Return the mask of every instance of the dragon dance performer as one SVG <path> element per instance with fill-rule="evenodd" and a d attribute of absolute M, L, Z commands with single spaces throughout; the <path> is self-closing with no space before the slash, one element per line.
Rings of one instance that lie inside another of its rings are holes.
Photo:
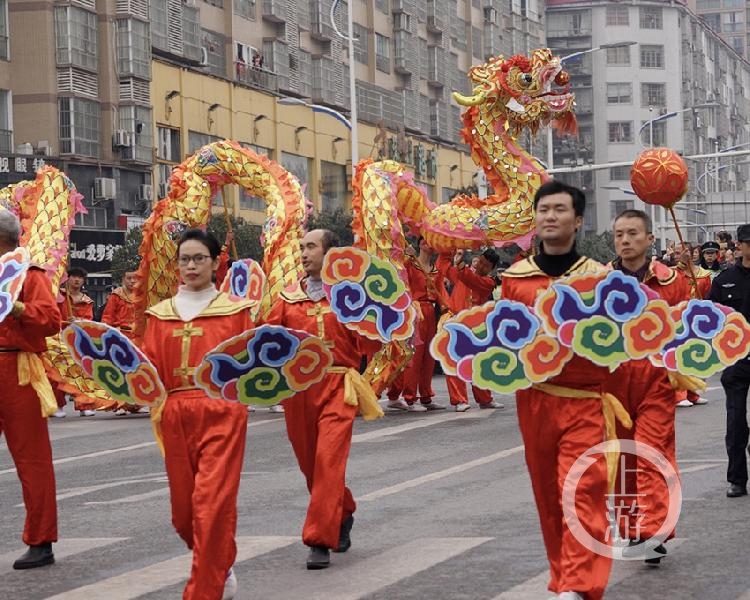
<path fill-rule="evenodd" d="M 547 382 L 516 392 L 518 418 L 525 449 L 525 454 L 551 572 L 549 587 L 559 598 L 597 600 L 603 597 L 611 567 L 611 558 L 597 554 L 583 545 L 573 534 L 564 517 L 562 502 L 563 483 L 572 466 L 581 455 L 604 439 L 606 433 L 603 402 L 616 403 L 611 397 L 601 392 L 609 371 L 575 355 L 557 376 Z M 542 185 L 535 195 L 536 228 L 541 247 L 539 254 L 514 264 L 502 274 L 502 297 L 533 306 L 539 292 L 547 288 L 559 277 L 599 272 L 604 266 L 577 253 L 575 246 L 576 232 L 582 223 L 586 197 L 579 189 L 554 180 Z M 608 487 L 606 463 L 603 458 L 590 466 L 578 479 L 574 509 L 592 538 L 607 545 L 608 513 L 606 497 Z"/>
<path fill-rule="evenodd" d="M 132 340 L 134 339 L 135 313 L 135 307 L 133 299 L 133 295 L 137 281 L 137 272 L 134 270 L 123 273 L 122 286 L 116 288 L 109 296 L 101 317 L 102 322 L 117 328 L 127 337 Z M 130 413 L 147 412 L 148 408 L 135 405 L 120 404 L 114 414 L 121 416 Z"/>
<path fill-rule="evenodd" d="M 142 349 L 155 365 L 168 393 L 161 410 L 152 412 L 152 419 L 161 432 L 170 491 L 173 524 L 179 535 L 193 552 L 192 571 L 183 596 L 185 600 L 219 599 L 233 598 L 237 587 L 237 580 L 232 568 L 236 555 L 237 498 L 244 455 L 247 425 L 247 412 L 244 405 L 209 398 L 195 386 L 192 375 L 206 353 L 223 341 L 253 327 L 249 313 L 252 303 L 219 292 L 213 285 L 212 276 L 218 265 L 219 243 L 213 236 L 197 229 L 185 231 L 178 245 L 178 263 L 182 285 L 176 295 L 148 309 Z"/>
<path fill-rule="evenodd" d="M 15 569 L 30 569 L 54 563 L 52 544 L 57 541 L 57 512 L 55 479 L 45 410 L 40 410 L 40 402 L 53 409 L 55 400 L 39 356 L 47 347 L 45 338 L 60 331 L 60 316 L 48 277 L 43 271 L 33 266 L 28 270 L 19 299 L 14 305 L 12 312 L 0 325 L 0 375 L 6 387 L 0 405 L 0 432 L 4 434 L 22 486 L 26 517 L 22 539 L 30 549 L 12 564 Z M 20 234 L 20 222 L 10 211 L 1 211 L 0 216 L 0 255 L 13 250 L 18 246 Z"/>
<path fill-rule="evenodd" d="M 389 408 L 394 408 L 399 401 L 398 396 L 403 393 L 403 403 L 400 407 L 415 412 L 423 412 L 427 410 L 443 410 L 444 406 L 432 401 L 435 394 L 432 387 L 432 379 L 435 367 L 435 360 L 429 351 L 430 344 L 436 333 L 438 310 L 447 304 L 447 295 L 444 285 L 444 279 L 432 265 L 433 251 L 421 236 L 418 241 L 419 247 L 419 255 L 406 251 L 407 259 L 406 266 L 410 292 L 413 302 L 418 303 L 420 316 L 414 343 L 414 353 L 409 363 L 389 389 Z M 411 245 L 406 250 L 412 250 Z"/>
<path fill-rule="evenodd" d="M 320 382 L 284 402 L 287 433 L 301 470 L 306 479 L 310 499 L 301 539 L 310 548 L 306 564 L 308 569 L 324 569 L 330 565 L 330 551 L 345 552 L 351 545 L 350 535 L 356 504 L 351 492 L 345 483 L 346 466 L 351 445 L 353 423 L 358 408 L 365 418 L 383 415 L 374 393 L 358 372 L 362 356 L 373 353 L 372 343 L 344 327 L 332 312 L 324 294 L 321 274 L 325 253 L 338 243 L 332 231 L 318 229 L 308 232 L 301 240 L 302 264 L 307 276 L 298 284 L 287 288 L 273 305 L 265 321 L 270 324 L 280 325 L 308 332 L 324 340 L 333 355 L 334 365 Z"/>
<path fill-rule="evenodd" d="M 479 306 L 490 300 L 497 281 L 490 274 L 500 261 L 496 250 L 488 249 L 474 259 L 475 264 L 469 269 L 464 263 L 463 251 L 457 251 L 453 257 L 449 254 L 439 254 L 435 266 L 442 277 L 449 280 L 454 286 L 448 301 L 449 314 L 456 314 L 462 310 L 475 306 Z M 455 408 L 456 412 L 462 412 L 470 408 L 467 395 L 466 384 L 457 377 L 448 375 L 446 379 L 450 402 Z M 472 386 L 474 398 L 480 408 L 503 408 L 505 406 L 493 400 L 491 392 Z"/>
<path fill-rule="evenodd" d="M 93 320 L 94 301 L 86 294 L 82 290 L 88 275 L 85 269 L 78 267 L 72 267 L 67 270 L 67 281 L 64 289 L 59 290 L 61 296 L 58 300 L 58 308 L 62 318 L 63 326 L 76 319 Z M 96 402 L 84 402 L 79 396 L 75 401 L 75 409 L 79 411 L 79 415 L 86 417 L 95 415 Z M 58 411 L 53 416 L 58 418 L 65 417 L 64 407 L 66 403 L 65 392 L 59 388 L 57 384 L 53 382 L 53 387 L 58 407 Z"/>
<path fill-rule="evenodd" d="M 617 431 L 618 438 L 634 440 L 648 445 L 663 455 L 678 473 L 676 457 L 674 391 L 666 370 L 655 366 L 647 359 L 628 361 L 619 367 L 603 388 L 619 398 L 630 415 L 633 425 L 630 430 L 620 426 Z M 626 470 L 619 475 L 614 495 L 620 508 L 628 507 L 625 523 L 618 523 L 623 537 L 630 540 L 630 545 L 624 552 L 624 556 L 643 556 L 647 564 L 658 565 L 667 548 L 658 541 L 649 544 L 667 518 L 669 506 L 669 492 L 666 482 L 657 467 L 650 461 L 629 453 L 621 455 L 620 464 Z M 658 261 L 652 261 L 647 253 L 654 240 L 650 218 L 644 211 L 631 209 L 623 212 L 615 219 L 613 233 L 617 257 L 612 266 L 649 287 L 671 306 L 690 299 L 690 285 L 683 272 L 669 267 Z M 675 537 L 672 530 L 668 539 Z"/>

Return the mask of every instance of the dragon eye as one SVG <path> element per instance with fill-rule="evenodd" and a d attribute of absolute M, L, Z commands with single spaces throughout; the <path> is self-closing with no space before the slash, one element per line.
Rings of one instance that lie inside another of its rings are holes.
<path fill-rule="evenodd" d="M 532 80 L 533 79 L 531 74 L 529 73 L 523 73 L 520 77 L 521 81 L 526 84 L 531 84 Z"/>

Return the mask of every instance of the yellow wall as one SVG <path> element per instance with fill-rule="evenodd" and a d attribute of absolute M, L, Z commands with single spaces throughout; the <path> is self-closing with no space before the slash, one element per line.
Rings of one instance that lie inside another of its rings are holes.
<path fill-rule="evenodd" d="M 279 105 L 274 96 L 234 85 L 230 82 L 160 62 L 154 61 L 152 65 L 152 96 L 154 107 L 154 133 L 157 125 L 180 129 L 181 155 L 185 159 L 188 149 L 188 131 L 196 131 L 274 149 L 273 157 L 278 160 L 282 151 L 312 158 L 307 194 L 312 198 L 316 210 L 320 208 L 318 194 L 320 174 L 320 160 L 345 165 L 350 158 L 350 138 L 348 129 L 334 118 L 299 105 Z M 438 149 L 438 168 L 436 180 L 425 179 L 424 183 L 434 186 L 432 201 L 441 201 L 443 187 L 454 188 L 471 185 L 476 167 L 469 156 L 451 149 L 439 147 L 434 143 L 414 139 L 429 149 Z M 376 128 L 360 123 L 358 127 L 358 148 L 360 160 L 378 154 L 373 141 L 377 133 Z M 235 186 L 224 190 L 236 215 L 255 222 L 263 221 L 263 214 L 257 211 L 239 211 L 239 193 Z M 181 93 L 167 102 L 166 95 L 175 89 Z M 295 139 L 295 129 L 299 127 L 307 127 L 298 134 L 299 148 Z M 220 105 L 209 115 L 208 108 L 215 103 Z M 335 144 L 335 157 L 333 140 L 338 137 L 344 139 Z M 266 118 L 255 121 L 260 114 Z M 350 196 L 346 203 L 350 207 Z"/>

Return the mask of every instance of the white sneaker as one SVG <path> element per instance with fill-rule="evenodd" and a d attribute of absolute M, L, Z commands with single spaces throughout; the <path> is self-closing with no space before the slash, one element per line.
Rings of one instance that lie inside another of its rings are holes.
<path fill-rule="evenodd" d="M 128 410 L 127 412 L 124 408 L 118 408 L 114 413 L 114 415 L 119 416 L 123 416 L 128 414 Z"/>
<path fill-rule="evenodd" d="M 147 406 L 141 406 L 136 412 L 135 414 L 150 414 L 150 408 Z"/>
<path fill-rule="evenodd" d="M 703 405 L 708 404 L 709 400 L 705 398 L 701 397 L 699 397 L 692 403 L 695 405 Z"/>
<path fill-rule="evenodd" d="M 493 400 L 494 401 L 488 402 L 490 403 L 481 404 L 478 406 L 482 409 L 501 409 L 505 408 L 505 405 L 497 402 Z"/>
<path fill-rule="evenodd" d="M 95 415 L 95 411 L 88 409 L 84 410 L 79 411 L 79 416 L 84 417 L 93 416 Z"/>
<path fill-rule="evenodd" d="M 51 415 L 52 417 L 57 418 L 63 418 L 67 417 L 65 412 L 62 408 L 58 408 L 58 410 Z"/>
<path fill-rule="evenodd" d="M 675 404 L 678 407 L 692 407 L 693 403 L 686 399 L 685 399 Z"/>
<path fill-rule="evenodd" d="M 233 571 L 233 568 L 230 568 L 226 578 L 222 600 L 233 600 L 237 592 L 238 586 L 238 582 L 236 576 Z"/>
<path fill-rule="evenodd" d="M 398 398 L 397 400 L 387 402 L 386 408 L 394 410 L 401 410 L 408 411 L 409 407 L 408 403 L 402 398 Z"/>
<path fill-rule="evenodd" d="M 407 410 L 410 412 L 427 412 L 428 409 L 423 405 L 419 402 L 414 402 L 413 404 L 409 405 Z"/>
<path fill-rule="evenodd" d="M 247 406 L 247 411 L 250 413 L 256 412 L 256 410 L 254 406 L 250 405 Z"/>
<path fill-rule="evenodd" d="M 455 406 L 455 412 L 464 412 L 470 409 L 470 405 L 467 403 L 461 403 L 456 405 Z"/>
<path fill-rule="evenodd" d="M 583 600 L 583 596 L 582 596 L 576 592 L 572 591 L 567 591 L 561 593 L 557 596 L 558 600 Z"/>
<path fill-rule="evenodd" d="M 269 407 L 269 411 L 275 413 L 285 413 L 284 408 L 281 404 L 277 404 Z"/>

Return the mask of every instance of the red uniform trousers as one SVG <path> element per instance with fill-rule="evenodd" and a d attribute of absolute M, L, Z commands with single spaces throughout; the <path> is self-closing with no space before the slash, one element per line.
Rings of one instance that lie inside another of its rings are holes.
<path fill-rule="evenodd" d="M 430 344 L 436 333 L 437 322 L 435 304 L 430 301 L 420 301 L 422 317 L 418 324 L 418 336 L 419 344 L 415 346 L 414 355 L 404 372 L 403 389 L 403 396 L 407 403 L 411 404 L 418 400 L 426 404 L 430 403 L 435 394 L 432 388 L 432 379 L 435 367 L 435 361 L 430 352 Z"/>
<path fill-rule="evenodd" d="M 655 367 L 648 359 L 627 362 L 619 367 L 605 385 L 605 391 L 617 396 L 631 417 L 634 426 L 629 430 L 617 424 L 617 438 L 634 440 L 646 444 L 661 453 L 679 474 L 676 459 L 674 388 L 670 384 L 666 370 Z M 622 537 L 632 540 L 648 539 L 656 534 L 666 519 L 669 506 L 669 492 L 666 481 L 652 461 L 623 452 L 620 458 L 620 465 L 615 488 L 617 506 L 632 506 L 635 500 L 638 512 L 629 512 L 628 518 L 618 523 Z M 673 530 L 667 539 L 674 537 Z"/>
<path fill-rule="evenodd" d="M 12 457 L 21 483 L 26 516 L 22 539 L 26 545 L 35 545 L 57 541 L 57 519 L 56 488 L 51 449 L 46 418 L 42 418 L 39 398 L 31 386 L 18 386 L 17 361 L 19 355 L 15 352 L 0 352 L 0 378 L 6 386 L 0 403 L 0 432 L 5 434 L 7 445 Z"/>
<path fill-rule="evenodd" d="M 604 424 L 601 401 L 597 399 L 564 398 L 550 395 L 534 389 L 517 391 L 517 410 L 520 428 L 525 446 L 525 455 L 537 507 L 551 574 L 548 589 L 553 592 L 575 591 L 583 595 L 586 600 L 598 600 L 602 598 L 608 581 L 611 568 L 611 558 L 601 556 L 583 546 L 574 536 L 566 523 L 562 506 L 562 492 L 565 479 L 576 459 L 604 439 Z M 576 513 L 588 532 L 597 542 L 606 543 L 609 525 L 606 499 L 607 489 L 606 461 L 603 457 L 585 471 L 578 483 L 576 497 Z"/>
<path fill-rule="evenodd" d="M 177 532 L 193 552 L 191 575 L 183 594 L 184 600 L 219 600 L 222 596 L 227 574 L 236 559 L 237 498 L 245 447 L 247 427 L 247 410 L 244 405 L 207 398 L 204 393 L 196 390 L 171 392 L 163 411 L 161 425 L 164 444 L 166 469 L 169 482 L 173 524 Z"/>
<path fill-rule="evenodd" d="M 346 466 L 351 445 L 353 425 L 357 407 L 344 403 L 344 374 L 330 373 L 319 383 L 283 403 L 288 436 L 300 468 L 306 479 L 310 500 L 301 538 L 307 546 L 323 546 L 334 549 L 338 547 L 340 528 L 342 521 L 355 512 L 356 505 L 351 492 L 345 484 Z"/>
<path fill-rule="evenodd" d="M 462 380 L 456 376 L 446 375 L 446 383 L 451 405 L 457 405 L 463 403 L 468 403 L 467 384 Z M 475 401 L 480 405 L 488 403 L 492 401 L 492 394 L 490 391 L 478 388 L 472 385 L 471 387 Z"/>

